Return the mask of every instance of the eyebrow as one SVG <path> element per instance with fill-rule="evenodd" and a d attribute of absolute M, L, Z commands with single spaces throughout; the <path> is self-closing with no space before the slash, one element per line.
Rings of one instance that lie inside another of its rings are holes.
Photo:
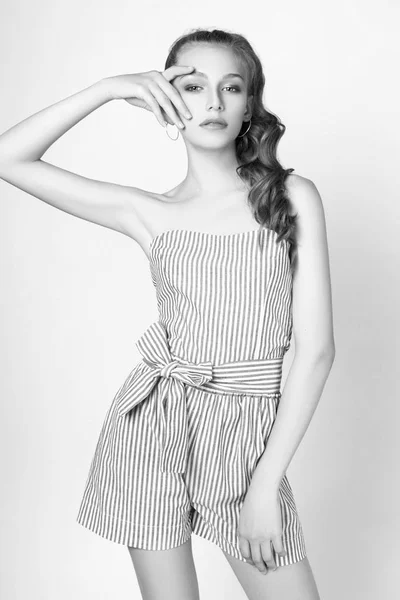
<path fill-rule="evenodd" d="M 178 77 L 178 78 L 183 79 L 181 78 L 186 77 L 192 75 L 198 75 L 206 77 L 208 76 L 204 73 L 199 71 L 193 71 L 192 73 L 188 73 Z M 243 76 L 238 73 L 228 73 L 223 76 L 222 79 L 237 77 L 243 80 L 244 82 L 244 80 Z"/>

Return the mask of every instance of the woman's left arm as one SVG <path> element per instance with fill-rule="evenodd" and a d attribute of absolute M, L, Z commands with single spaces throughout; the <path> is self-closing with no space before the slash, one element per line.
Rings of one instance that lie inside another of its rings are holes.
<path fill-rule="evenodd" d="M 295 341 L 295 355 L 280 400 L 274 424 L 271 431 L 266 448 L 253 474 L 250 488 L 277 490 L 314 414 L 333 363 L 335 354 L 330 276 L 327 236 L 324 211 L 320 194 L 312 181 L 296 175 L 287 177 L 288 196 L 295 212 L 298 216 L 296 222 L 296 238 L 298 246 L 298 253 L 293 275 L 293 334 Z"/>

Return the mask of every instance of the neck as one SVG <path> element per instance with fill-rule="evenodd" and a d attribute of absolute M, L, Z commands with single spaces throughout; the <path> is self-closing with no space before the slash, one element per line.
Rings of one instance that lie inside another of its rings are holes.
<path fill-rule="evenodd" d="M 213 150 L 190 146 L 187 147 L 188 159 L 188 167 L 186 176 L 180 186 L 180 192 L 187 197 L 200 197 L 207 199 L 209 198 L 211 203 L 214 197 L 242 191 L 246 189 L 246 185 L 235 171 L 239 165 L 236 155 L 234 144 L 229 145 L 231 146 L 222 149 L 220 148 Z"/>

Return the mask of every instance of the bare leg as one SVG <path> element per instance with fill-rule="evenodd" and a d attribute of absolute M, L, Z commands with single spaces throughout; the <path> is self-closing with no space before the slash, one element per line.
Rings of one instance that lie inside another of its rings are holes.
<path fill-rule="evenodd" d="M 238 559 L 225 552 L 223 552 L 247 596 L 248 600 L 320 600 L 320 598 L 311 568 L 307 557 L 300 561 L 290 565 L 281 566 L 275 571 L 268 571 L 265 576 L 254 566 Z"/>
<path fill-rule="evenodd" d="M 199 592 L 197 576 L 193 559 L 191 537 L 186 543 L 169 550 L 154 551 L 128 547 L 129 552 L 133 563 L 143 600 L 199 600 Z"/>

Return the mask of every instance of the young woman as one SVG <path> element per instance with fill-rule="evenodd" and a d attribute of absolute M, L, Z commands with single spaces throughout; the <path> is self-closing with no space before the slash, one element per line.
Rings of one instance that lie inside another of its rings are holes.
<path fill-rule="evenodd" d="M 162 73 L 155 70 L 106 78 L 20 122 L 0 136 L 0 176 L 9 183 L 66 212 L 120 232 L 136 241 L 149 259 L 158 302 L 159 320 L 148 327 L 136 344 L 143 357 L 119 389 L 107 413 L 91 465 L 77 520 L 80 524 L 111 541 L 127 545 L 144 599 L 196 600 L 199 596 L 191 544 L 192 531 L 220 546 L 249 599 L 320 598 L 306 553 L 303 532 L 286 470 L 312 418 L 332 365 L 335 353 L 326 226 L 321 198 L 313 182 L 282 167 L 275 152 L 286 127 L 263 106 L 264 77 L 260 60 L 244 36 L 219 30 L 194 30 L 174 42 Z M 188 153 L 188 170 L 183 182 L 164 194 L 87 179 L 42 161 L 40 156 L 64 133 L 99 106 L 117 98 L 153 112 L 160 124 L 176 125 Z M 296 351 L 282 394 L 280 388 L 283 357 L 289 347 L 293 327 Z"/>

